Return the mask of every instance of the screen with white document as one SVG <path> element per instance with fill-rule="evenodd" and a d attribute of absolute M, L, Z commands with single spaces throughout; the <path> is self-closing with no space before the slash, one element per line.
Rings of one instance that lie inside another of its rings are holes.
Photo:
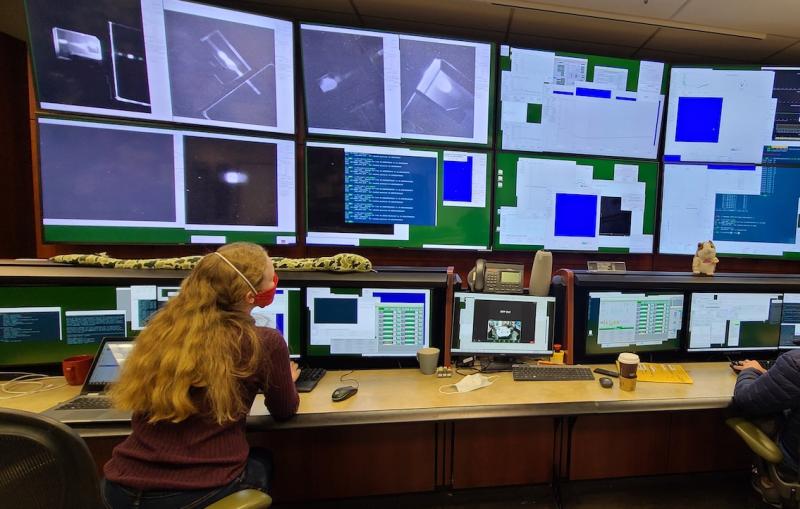
<path fill-rule="evenodd" d="M 301 288 L 287 287 L 279 285 L 275 293 L 274 301 L 267 307 L 254 307 L 251 311 L 251 315 L 255 320 L 256 326 L 275 329 L 280 332 L 287 344 L 290 358 L 299 358 L 301 354 L 301 323 L 302 307 Z"/>
<path fill-rule="evenodd" d="M 756 67 L 732 68 L 672 67 L 671 73 L 664 154 L 665 162 L 684 162 L 765 163 L 800 164 L 800 67 Z"/>
<path fill-rule="evenodd" d="M 307 142 L 306 169 L 307 243 L 317 245 L 373 246 L 442 249 L 488 250 L 490 236 L 489 153 L 417 147 L 413 148 Z"/>
<path fill-rule="evenodd" d="M 780 348 L 784 349 L 795 348 L 800 348 L 800 294 L 790 293 L 783 294 L 783 303 L 781 319 L 780 336 Z"/>
<path fill-rule="evenodd" d="M 689 326 L 688 351 L 725 351 L 774 350 L 778 348 L 781 329 L 782 294 L 732 293 L 692 293 Z"/>
<path fill-rule="evenodd" d="M 494 44 L 317 25 L 301 24 L 300 31 L 308 133 L 314 134 L 488 145 L 490 141 L 491 111 L 490 100 L 493 83 Z"/>
<path fill-rule="evenodd" d="M 501 46 L 500 66 L 501 70 L 500 105 L 500 148 L 505 151 L 548 152 L 655 159 L 658 151 L 665 99 L 666 81 L 665 63 L 528 49 Z"/>
<path fill-rule="evenodd" d="M 149 244 L 223 244 L 239 240 L 268 244 L 292 244 L 296 243 L 295 174 L 294 141 L 108 123 L 39 118 L 39 153 L 43 235 L 45 242 Z"/>
<path fill-rule="evenodd" d="M 500 249 L 530 250 L 545 249 L 624 253 L 651 253 L 653 249 L 653 234 L 655 227 L 656 193 L 658 178 L 658 164 L 654 161 L 576 158 L 538 156 L 510 153 L 498 153 L 496 157 L 495 206 L 496 213 L 494 239 L 494 246 Z"/>
<path fill-rule="evenodd" d="M 292 134 L 294 130 L 294 51 L 292 22 L 181 0 L 75 0 L 68 2 L 54 2 L 47 0 L 26 0 L 33 68 L 38 101 L 42 109 L 87 114 L 105 115 Z"/>
<path fill-rule="evenodd" d="M 414 357 L 419 349 L 430 345 L 431 315 L 431 290 L 422 289 L 310 287 L 306 291 L 306 305 L 308 328 L 306 350 L 309 356 L 406 357 Z"/>

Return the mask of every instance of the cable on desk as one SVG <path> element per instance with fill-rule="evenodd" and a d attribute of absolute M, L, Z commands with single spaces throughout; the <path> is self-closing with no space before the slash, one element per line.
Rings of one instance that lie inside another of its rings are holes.
<path fill-rule="evenodd" d="M 340 376 L 340 382 L 354 382 L 356 385 L 356 389 L 360 388 L 359 387 L 359 383 L 357 379 L 353 378 L 343 378 L 353 373 L 354 371 L 355 370 L 350 370 Z"/>
<path fill-rule="evenodd" d="M 52 382 L 48 382 L 48 379 L 61 378 L 59 377 L 33 373 L 8 371 L 10 372 L 0 372 L 0 375 L 19 375 L 6 382 L 0 384 L 0 394 L 7 394 L 7 396 L 0 396 L 0 400 L 5 400 L 17 398 L 61 388 L 67 385 L 66 383 L 57 385 Z M 38 384 L 38 386 L 24 390 L 15 390 L 27 384 Z"/>

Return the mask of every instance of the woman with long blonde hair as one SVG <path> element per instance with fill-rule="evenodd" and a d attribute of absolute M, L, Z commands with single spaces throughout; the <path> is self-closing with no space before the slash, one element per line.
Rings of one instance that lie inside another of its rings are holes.
<path fill-rule="evenodd" d="M 262 247 L 248 243 L 233 243 L 222 247 L 202 259 L 181 285 L 179 293 L 154 315 L 136 340 L 136 345 L 123 366 L 120 378 L 111 391 L 116 407 L 133 411 L 131 435 L 114 449 L 111 460 L 104 467 L 103 495 L 109 507 L 165 508 L 170 507 L 202 507 L 244 488 L 268 489 L 272 461 L 266 451 L 250 451 L 245 435 L 245 421 L 258 389 L 263 390 L 267 407 L 275 420 L 288 419 L 296 413 L 299 400 L 294 384 L 299 374 L 296 364 L 289 361 L 287 344 L 277 330 L 257 327 L 250 313 L 255 306 L 264 307 L 273 301 L 278 282 L 271 259 Z"/>

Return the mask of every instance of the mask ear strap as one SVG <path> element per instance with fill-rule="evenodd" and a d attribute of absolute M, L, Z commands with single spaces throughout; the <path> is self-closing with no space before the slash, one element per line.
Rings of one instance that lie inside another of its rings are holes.
<path fill-rule="evenodd" d="M 212 253 L 216 255 L 220 258 L 232 268 L 247 284 L 251 289 L 254 295 L 259 293 L 256 289 L 252 284 L 235 265 L 231 262 L 224 256 L 220 253 L 216 251 Z"/>
<path fill-rule="evenodd" d="M 452 394 L 456 394 L 460 391 L 456 390 L 445 391 L 441 390 L 448 387 L 456 388 L 456 384 L 446 384 L 448 385 L 443 385 L 438 388 L 440 389 L 438 389 L 440 393 L 449 395 Z"/>

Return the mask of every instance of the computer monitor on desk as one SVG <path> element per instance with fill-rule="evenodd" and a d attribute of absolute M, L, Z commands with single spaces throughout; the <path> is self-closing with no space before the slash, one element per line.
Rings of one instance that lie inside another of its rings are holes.
<path fill-rule="evenodd" d="M 791 349 L 800 348 L 800 294 L 796 294 L 784 293 L 783 300 L 780 329 L 780 343 L 779 345 L 781 349 Z"/>
<path fill-rule="evenodd" d="M 555 316 L 555 298 L 519 295 L 489 294 L 457 292 L 455 295 L 453 336 L 451 352 L 455 355 L 472 355 L 498 357 L 501 364 L 503 357 L 532 356 L 542 356 L 552 353 Z"/>
<path fill-rule="evenodd" d="M 783 295 L 774 293 L 693 293 L 691 297 L 688 350 L 709 352 L 774 350 L 778 349 L 781 327 L 781 312 L 783 301 Z"/>
<path fill-rule="evenodd" d="M 302 311 L 301 292 L 300 288 L 279 287 L 276 291 L 275 297 L 272 304 L 264 308 L 255 307 L 251 312 L 257 326 L 269 327 L 278 330 L 286 340 L 291 358 L 299 358 L 301 349 L 301 317 Z"/>

